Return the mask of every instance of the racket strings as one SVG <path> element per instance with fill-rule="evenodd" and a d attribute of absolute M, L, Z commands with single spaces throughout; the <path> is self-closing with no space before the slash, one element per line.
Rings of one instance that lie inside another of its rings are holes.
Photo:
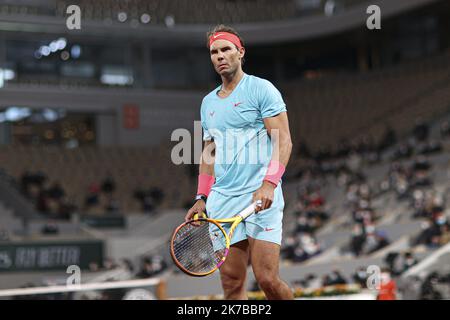
<path fill-rule="evenodd" d="M 226 247 L 226 241 L 225 236 L 221 230 L 215 225 L 211 223 L 203 221 L 204 222 L 188 223 L 178 230 L 173 242 L 173 251 L 176 259 L 187 271 L 194 273 L 199 274 L 208 272 L 216 268 L 224 256 Z"/>

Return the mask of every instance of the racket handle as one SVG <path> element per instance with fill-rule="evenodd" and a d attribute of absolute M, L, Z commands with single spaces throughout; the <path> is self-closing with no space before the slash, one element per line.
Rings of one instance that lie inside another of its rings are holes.
<path fill-rule="evenodd" d="M 249 206 L 238 214 L 238 216 L 239 216 L 244 220 L 249 216 L 253 214 L 255 212 L 256 206 L 256 201 Z"/>

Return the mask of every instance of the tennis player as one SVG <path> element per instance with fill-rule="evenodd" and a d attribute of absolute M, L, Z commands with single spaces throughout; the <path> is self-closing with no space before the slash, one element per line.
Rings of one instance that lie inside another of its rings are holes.
<path fill-rule="evenodd" d="M 222 80 L 222 84 L 211 92 L 203 99 L 201 107 L 201 121 L 203 129 L 204 148 L 200 162 L 198 182 L 198 190 L 194 205 L 185 216 L 185 220 L 191 219 L 194 214 L 205 212 L 213 219 L 230 218 L 230 214 L 239 212 L 254 201 L 261 200 L 257 213 L 251 216 L 237 227 L 231 241 L 230 253 L 220 269 L 221 281 L 225 299 L 247 299 L 246 279 L 247 275 L 246 269 L 250 260 L 256 280 L 268 299 L 293 299 L 292 290 L 279 278 L 279 263 L 284 203 L 281 185 L 281 178 L 290 157 L 292 147 L 286 107 L 280 93 L 269 81 L 244 73 L 242 68 L 245 52 L 243 40 L 235 30 L 223 25 L 219 25 L 207 34 L 207 43 L 212 64 Z"/>

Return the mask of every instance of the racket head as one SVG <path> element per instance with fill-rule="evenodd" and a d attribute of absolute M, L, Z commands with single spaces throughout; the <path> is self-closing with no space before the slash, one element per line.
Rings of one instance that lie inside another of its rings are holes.
<path fill-rule="evenodd" d="M 229 252 L 230 243 L 230 239 L 223 227 L 217 222 L 211 219 L 205 218 L 198 218 L 183 223 L 175 229 L 172 235 L 170 243 L 170 251 L 173 261 L 180 270 L 189 275 L 199 277 L 206 276 L 216 271 L 224 262 Z"/>

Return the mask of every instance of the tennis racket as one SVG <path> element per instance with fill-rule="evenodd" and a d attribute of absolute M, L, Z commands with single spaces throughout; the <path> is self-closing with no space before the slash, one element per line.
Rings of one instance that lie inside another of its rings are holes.
<path fill-rule="evenodd" d="M 177 267 L 187 274 L 192 276 L 201 277 L 209 275 L 216 271 L 224 263 L 229 252 L 230 245 L 230 241 L 236 228 L 241 222 L 254 213 L 257 205 L 261 206 L 261 201 L 258 200 L 236 215 L 231 218 L 217 220 L 206 218 L 195 218 L 183 223 L 174 230 L 170 244 L 170 250 L 172 258 Z M 224 224 L 230 225 L 228 235 L 222 225 Z"/>

